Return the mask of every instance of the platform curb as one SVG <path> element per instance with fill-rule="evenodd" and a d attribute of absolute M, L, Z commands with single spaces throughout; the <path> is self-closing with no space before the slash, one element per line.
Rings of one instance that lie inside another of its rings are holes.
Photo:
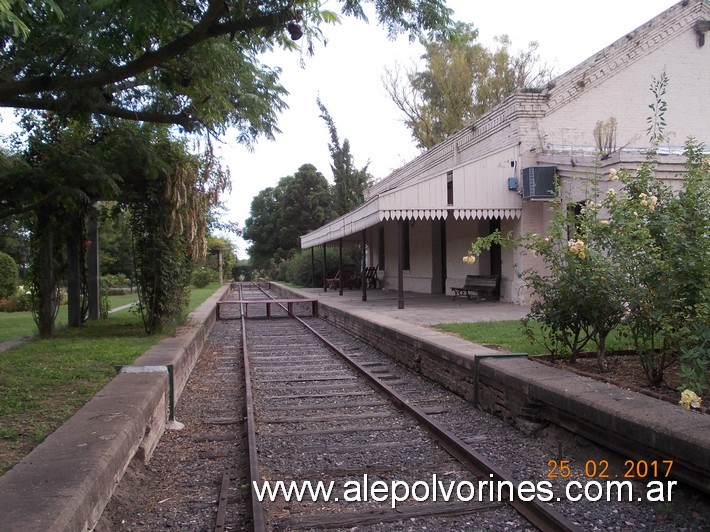
<path fill-rule="evenodd" d="M 147 462 L 165 429 L 168 416 L 169 380 L 167 371 L 127 371 L 120 373 L 67 421 L 10 470 L 0 478 L 0 529 L 4 531 L 81 531 L 93 529 L 134 456 Z M 165 366 L 172 364 L 174 369 L 176 402 L 182 392 L 216 317 L 216 302 L 227 295 L 230 286 L 225 284 L 188 317 L 189 325 L 180 329 L 175 337 L 168 338 L 155 345 L 134 362 L 134 366 Z"/>

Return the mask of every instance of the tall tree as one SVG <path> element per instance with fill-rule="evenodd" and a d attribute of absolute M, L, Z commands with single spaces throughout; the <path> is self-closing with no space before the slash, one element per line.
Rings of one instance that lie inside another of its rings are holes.
<path fill-rule="evenodd" d="M 251 215 L 245 222 L 244 238 L 252 242 L 248 250 L 253 265 L 257 268 L 266 268 L 272 260 L 281 261 L 290 257 L 300 246 L 299 236 L 322 225 L 333 217 L 332 197 L 328 183 L 324 176 L 311 164 L 303 164 L 294 175 L 282 178 L 276 187 L 264 189 L 254 197 L 251 206 Z"/>
<path fill-rule="evenodd" d="M 333 191 L 335 208 L 335 215 L 340 216 L 352 210 L 363 202 L 363 191 L 371 180 L 371 176 L 367 172 L 367 165 L 361 169 L 357 169 L 350 151 L 349 139 L 344 139 L 341 145 L 333 119 L 325 106 L 319 98 L 317 102 L 323 119 L 328 127 L 331 139 L 328 147 L 332 158 L 331 169 L 333 173 L 334 181 Z"/>
<path fill-rule="evenodd" d="M 537 54 L 538 43 L 531 42 L 528 49 L 515 55 L 511 53 L 511 41 L 506 35 L 497 38 L 499 47 L 493 52 L 477 42 L 478 32 L 474 25 L 458 22 L 452 32 L 442 38 L 420 40 L 426 51 L 423 56 L 424 66 L 422 70 L 410 69 L 402 73 L 399 67 L 386 71 L 383 84 L 391 99 L 400 110 L 418 146 L 423 149 L 431 148 L 442 141 L 449 135 L 465 127 L 519 88 L 539 88 L 549 81 L 552 72 L 541 63 Z"/>
<path fill-rule="evenodd" d="M 253 266 L 257 268 L 266 268 L 279 247 L 278 232 L 278 224 L 280 223 L 279 208 L 277 197 L 276 187 L 269 187 L 262 190 L 251 200 L 250 216 L 246 219 L 243 238 L 251 243 L 247 250 Z"/>
<path fill-rule="evenodd" d="M 58 112 L 63 116 L 103 115 L 147 122 L 176 124 L 188 131 L 205 130 L 222 132 L 233 126 L 242 141 L 248 142 L 260 133 L 271 135 L 276 131 L 276 116 L 285 105 L 281 98 L 285 91 L 278 81 L 278 72 L 260 63 L 258 54 L 275 46 L 295 48 L 293 41 L 306 34 L 308 50 L 320 34 L 320 25 L 338 21 L 338 15 L 323 9 L 321 0 L 177 0 L 169 2 L 147 2 L 143 0 L 110 0 L 99 2 L 84 0 L 47 0 L 43 1 L 3 3 L 0 11 L 0 106 Z M 443 0 L 338 0 L 342 14 L 365 19 L 364 4 L 374 3 L 378 21 L 394 34 L 406 31 L 416 37 L 423 31 L 437 31 L 447 28 L 450 12 Z"/>
<path fill-rule="evenodd" d="M 300 236 L 322 225 L 333 218 L 333 201 L 329 185 L 324 176 L 312 164 L 303 164 L 291 179 L 286 179 L 282 185 L 283 189 L 280 197 L 281 223 L 281 247 L 290 255 L 300 248 Z"/>

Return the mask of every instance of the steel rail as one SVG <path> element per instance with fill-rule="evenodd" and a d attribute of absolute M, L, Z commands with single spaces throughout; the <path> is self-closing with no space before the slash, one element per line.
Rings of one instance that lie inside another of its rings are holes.
<path fill-rule="evenodd" d="M 511 483 L 516 494 L 520 483 L 485 457 L 472 449 L 462 440 L 415 405 L 410 403 L 404 396 L 383 382 L 368 370 L 331 342 L 303 320 L 293 314 L 292 318 L 297 320 L 335 353 L 341 357 L 352 367 L 364 376 L 378 389 L 390 397 L 394 403 L 408 413 L 424 427 L 448 453 L 476 474 L 489 476 L 491 480 Z M 583 529 L 552 507 L 541 502 L 535 498 L 531 501 L 518 500 L 514 496 L 505 501 L 532 524 L 545 531 L 582 531 Z M 269 298 L 276 299 L 259 287 L 260 291 Z"/>
<path fill-rule="evenodd" d="M 253 525 L 254 532 L 262 532 L 266 531 L 263 505 L 255 495 L 255 491 L 252 483 L 260 481 L 257 446 L 256 439 L 256 425 L 252 392 L 249 359 L 247 344 L 246 321 L 244 309 L 244 305 L 240 305 L 242 336 L 243 364 L 245 378 L 244 387 L 246 414 L 246 427 L 248 448 L 249 464 L 248 479 Z M 240 282 L 239 287 L 239 296 L 242 300 L 242 287 Z"/>

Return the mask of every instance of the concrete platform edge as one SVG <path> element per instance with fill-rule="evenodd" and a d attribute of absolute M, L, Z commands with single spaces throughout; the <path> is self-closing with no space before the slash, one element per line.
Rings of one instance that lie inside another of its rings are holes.
<path fill-rule="evenodd" d="M 164 431 L 168 415 L 169 382 L 167 372 L 120 373 L 73 416 L 0 479 L 0 512 L 3 531 L 80 531 L 93 529 L 132 459 L 136 457 L 147 462 Z M 175 336 L 164 340 L 133 362 L 137 366 L 159 366 L 174 364 L 176 402 L 183 390 L 216 317 L 216 302 L 226 296 L 230 285 L 225 285 L 188 316 L 188 325 L 181 328 Z"/>

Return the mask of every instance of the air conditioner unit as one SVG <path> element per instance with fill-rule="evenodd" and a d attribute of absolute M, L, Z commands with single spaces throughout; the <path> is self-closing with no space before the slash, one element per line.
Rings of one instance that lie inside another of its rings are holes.
<path fill-rule="evenodd" d="M 555 198 L 555 183 L 556 167 L 552 166 L 535 166 L 522 169 L 523 193 L 523 199 L 538 200 Z"/>

